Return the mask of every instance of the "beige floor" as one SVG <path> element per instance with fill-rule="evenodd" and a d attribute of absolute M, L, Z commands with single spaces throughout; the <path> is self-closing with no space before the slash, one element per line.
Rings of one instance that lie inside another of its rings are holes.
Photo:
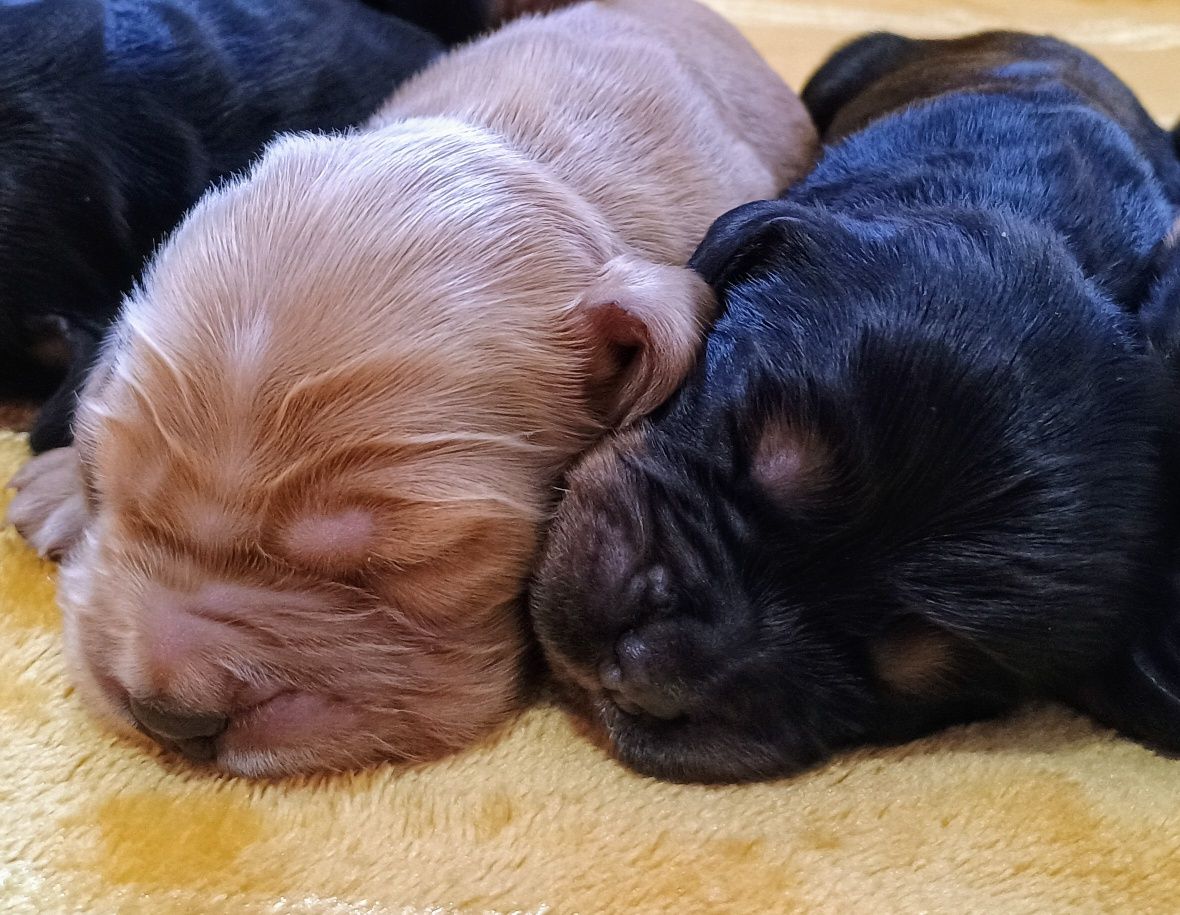
<path fill-rule="evenodd" d="M 889 30 L 916 36 L 944 37 L 997 27 L 1053 34 L 1079 44 L 1096 54 L 1130 84 L 1153 114 L 1169 126 L 1180 117 L 1180 0 L 967 0 L 936 2 L 929 0 L 705 0 L 739 24 L 762 53 L 797 89 L 834 46 L 855 34 L 872 30 Z"/>

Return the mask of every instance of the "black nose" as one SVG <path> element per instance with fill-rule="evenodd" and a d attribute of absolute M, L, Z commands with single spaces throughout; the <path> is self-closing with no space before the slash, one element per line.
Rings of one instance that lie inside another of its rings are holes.
<path fill-rule="evenodd" d="M 189 759 L 198 762 L 208 762 L 216 757 L 215 739 L 228 727 L 229 717 L 216 715 L 180 713 L 146 701 L 131 699 L 129 703 L 131 713 L 143 731 L 167 749 L 177 752 Z"/>
<path fill-rule="evenodd" d="M 624 634 L 615 645 L 614 657 L 606 659 L 599 667 L 599 680 L 614 702 L 624 711 L 630 714 L 644 713 L 659 719 L 674 719 L 685 713 L 685 703 L 673 670 L 675 659 L 670 645 L 661 644 L 662 640 L 632 631 Z"/>

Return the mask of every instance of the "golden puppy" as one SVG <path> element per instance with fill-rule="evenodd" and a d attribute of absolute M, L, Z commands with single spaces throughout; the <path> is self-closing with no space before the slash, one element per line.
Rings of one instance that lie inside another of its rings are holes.
<path fill-rule="evenodd" d="M 620 0 L 585 4 L 518 22 L 445 58 L 403 88 L 364 132 L 340 136 L 290 136 L 276 141 L 248 176 L 204 197 L 158 254 L 111 338 L 81 400 L 75 453 L 49 453 L 21 474 L 11 517 L 39 550 L 64 554 L 60 585 L 70 665 L 84 697 L 115 723 L 228 772 L 257 776 L 362 765 L 382 758 L 427 759 L 468 743 L 505 718 L 520 700 L 525 634 L 519 599 L 566 463 L 608 429 L 653 409 L 673 391 L 693 361 L 714 304 L 707 286 L 682 265 L 713 218 L 743 201 L 773 195 L 810 165 L 817 139 L 799 102 L 730 25 L 691 0 Z"/>

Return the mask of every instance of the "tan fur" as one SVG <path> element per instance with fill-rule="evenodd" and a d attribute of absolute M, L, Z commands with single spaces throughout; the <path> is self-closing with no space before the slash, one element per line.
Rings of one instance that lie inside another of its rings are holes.
<path fill-rule="evenodd" d="M 760 432 L 753 453 L 751 472 L 763 489 L 784 502 L 792 502 L 807 498 L 812 491 L 823 487 L 829 468 L 829 455 L 826 445 L 813 434 L 797 429 L 780 417 L 770 419 Z"/>
<path fill-rule="evenodd" d="M 425 759 L 464 745 L 504 719 L 519 702 L 524 635 L 518 600 L 565 464 L 612 424 L 649 411 L 671 392 L 690 366 L 714 307 L 706 286 L 681 266 L 713 218 L 743 201 L 771 195 L 803 171 L 815 152 L 815 136 L 798 101 L 729 25 L 691 0 L 619 0 L 525 19 L 444 59 L 402 89 L 365 131 L 336 137 L 294 136 L 277 140 L 249 176 L 205 197 L 154 259 L 81 403 L 77 446 L 98 507 L 63 564 L 60 591 L 73 670 L 84 695 L 111 719 L 129 729 L 128 697 L 194 713 L 231 715 L 215 764 L 229 772 L 262 775 L 359 765 L 383 758 Z M 26 478 L 12 512 L 35 543 L 43 511 L 28 511 L 33 484 Z"/>
<path fill-rule="evenodd" d="M 915 625 L 908 627 L 901 627 L 879 639 L 871 648 L 872 660 L 878 676 L 888 688 L 903 695 L 933 697 L 946 690 L 960 672 L 959 667 L 960 652 L 954 637 L 939 629 Z"/>

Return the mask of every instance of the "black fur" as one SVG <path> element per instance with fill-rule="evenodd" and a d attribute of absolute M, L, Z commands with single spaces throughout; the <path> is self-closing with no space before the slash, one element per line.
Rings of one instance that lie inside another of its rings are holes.
<path fill-rule="evenodd" d="M 1177 500 L 1169 482 L 1177 442 L 1175 389 L 1137 323 L 1158 246 L 1172 222 L 1180 165 L 1158 153 L 1168 136 L 1108 88 L 1114 78 L 1080 50 L 1048 40 L 994 33 L 956 43 L 874 37 L 839 53 L 804 92 L 830 127 L 853 108 L 858 127 L 827 152 L 812 175 L 778 200 L 749 204 L 717 221 L 693 262 L 725 306 L 696 371 L 662 412 L 592 453 L 575 469 L 549 537 L 533 596 L 534 624 L 555 673 L 587 701 L 622 760 L 642 772 L 677 780 L 734 780 L 790 773 L 855 743 L 903 741 L 946 724 L 1000 712 L 1030 694 L 1062 698 L 1139 737 L 1180 750 L 1179 666 L 1174 635 L 1137 667 L 1125 660 L 1177 627 L 1173 563 Z M 868 80 L 845 66 L 868 60 Z M 926 76 L 903 72 L 918 62 Z"/>
<path fill-rule="evenodd" d="M 1147 300 L 1141 310 L 1141 321 L 1148 341 L 1154 352 L 1160 357 L 1176 379 L 1180 382 L 1180 237 L 1169 237 L 1159 246 L 1153 267 L 1154 283 Z"/>
<path fill-rule="evenodd" d="M 36 451 L 68 443 L 75 395 L 101 337 L 149 253 L 209 184 L 245 167 L 266 141 L 279 131 L 342 128 L 366 118 L 399 83 L 442 51 L 440 40 L 396 14 L 427 16 L 431 25 L 452 14 L 467 34 L 480 26 L 478 0 L 382 2 L 385 13 L 357 0 L 36 0 L 15 4 L 0 2 L 0 396 L 50 397 L 30 438 Z"/>
<path fill-rule="evenodd" d="M 493 0 L 420 0 L 362 0 L 369 6 L 384 13 L 391 14 L 425 29 L 449 45 L 465 41 L 480 33 L 492 24 L 498 4 Z"/>

